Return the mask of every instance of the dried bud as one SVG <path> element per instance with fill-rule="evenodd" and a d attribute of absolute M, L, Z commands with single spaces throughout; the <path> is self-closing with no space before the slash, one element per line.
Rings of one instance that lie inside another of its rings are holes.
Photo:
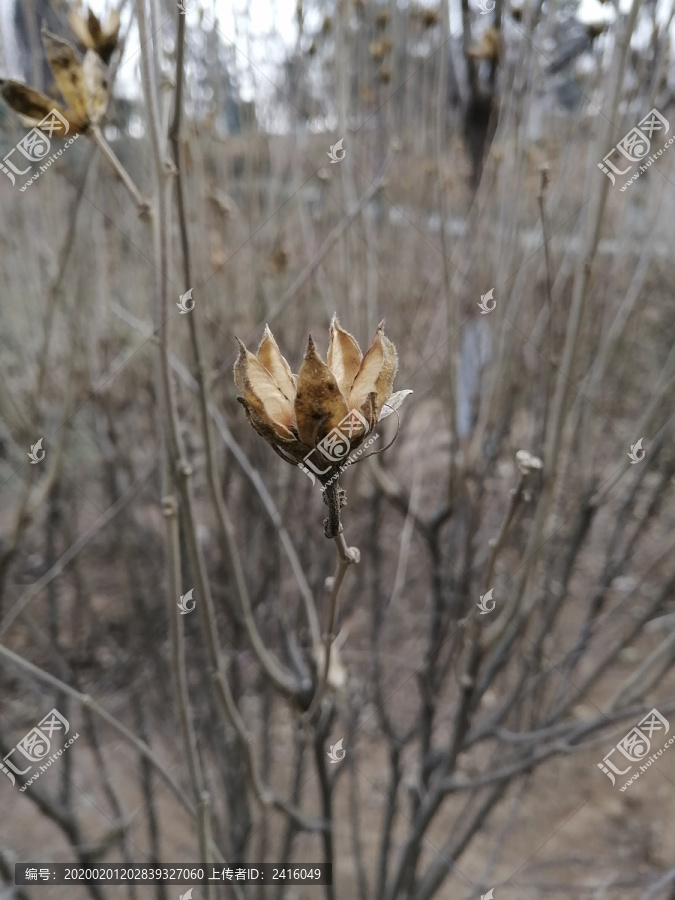
<path fill-rule="evenodd" d="M 369 52 L 371 56 L 374 60 L 379 62 L 384 58 L 385 52 L 384 45 L 383 41 L 379 40 L 372 40 L 369 45 Z"/>
<path fill-rule="evenodd" d="M 524 450 L 519 450 L 516 454 L 516 460 L 519 471 L 524 475 L 527 475 L 535 471 L 541 470 L 543 466 L 543 463 L 541 459 Z"/>

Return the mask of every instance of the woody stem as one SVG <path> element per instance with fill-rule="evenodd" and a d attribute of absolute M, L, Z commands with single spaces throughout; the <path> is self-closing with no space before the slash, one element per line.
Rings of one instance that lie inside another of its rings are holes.
<path fill-rule="evenodd" d="M 327 538 L 335 538 L 343 531 L 340 515 L 340 495 L 339 480 L 336 478 L 333 482 L 326 485 L 324 492 L 324 501 L 328 507 L 328 516 L 324 521 L 324 533 Z"/>
<path fill-rule="evenodd" d="M 317 662 L 321 668 L 317 689 L 304 718 L 311 720 L 322 700 L 328 679 L 331 651 L 335 636 L 340 591 L 348 568 L 352 564 L 358 564 L 360 560 L 360 551 L 355 547 L 348 547 L 343 536 L 340 518 L 340 490 L 337 478 L 334 483 L 326 486 L 324 497 L 329 509 L 329 516 L 324 522 L 325 535 L 334 539 L 338 553 L 338 561 L 335 574 L 332 579 L 327 579 L 327 585 L 330 592 L 329 610 L 327 627 L 323 637 L 323 660 Z"/>

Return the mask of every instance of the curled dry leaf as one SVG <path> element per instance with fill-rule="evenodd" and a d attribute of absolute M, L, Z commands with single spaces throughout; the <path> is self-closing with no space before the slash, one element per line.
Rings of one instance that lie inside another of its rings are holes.
<path fill-rule="evenodd" d="M 378 421 L 381 421 L 389 416 L 396 410 L 398 410 L 407 396 L 413 393 L 413 391 L 409 389 L 394 392 L 382 407 Z"/>

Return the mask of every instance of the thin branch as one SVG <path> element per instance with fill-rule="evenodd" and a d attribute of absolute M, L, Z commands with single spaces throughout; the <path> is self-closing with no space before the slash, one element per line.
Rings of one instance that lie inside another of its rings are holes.
<path fill-rule="evenodd" d="M 326 522 L 326 534 L 330 534 L 335 542 L 338 555 L 338 561 L 335 574 L 331 579 L 327 579 L 327 586 L 330 591 L 329 610 L 327 629 L 323 637 L 323 660 L 318 685 L 310 706 L 304 715 L 305 721 L 311 721 L 322 700 L 329 675 L 331 650 L 335 637 L 335 627 L 337 619 L 339 595 L 347 571 L 350 565 L 360 563 L 360 551 L 355 547 L 348 547 L 343 537 L 340 519 L 340 494 L 339 481 L 337 480 L 332 484 L 327 486 L 324 495 L 329 507 L 329 516 Z"/>
<path fill-rule="evenodd" d="M 148 201 L 142 197 L 129 174 L 117 157 L 103 136 L 98 125 L 92 125 L 88 132 L 96 145 L 115 172 L 130 195 L 136 206 L 139 216 L 146 217 L 150 214 L 150 205 Z"/>
<path fill-rule="evenodd" d="M 350 224 L 368 204 L 381 188 L 393 157 L 393 149 L 390 149 L 380 170 L 368 189 L 362 196 L 353 210 L 347 214 L 328 236 L 319 249 L 314 257 L 299 274 L 275 305 L 267 312 L 265 319 L 268 323 L 292 300 L 305 282 L 320 265 L 325 256 L 339 239 Z"/>
<path fill-rule="evenodd" d="M 61 680 L 39 668 L 0 643 L 0 657 L 25 670 L 39 680 L 66 694 L 101 718 L 115 730 L 156 768 L 158 772 L 185 809 L 194 817 L 197 813 L 189 800 L 149 747 L 89 696 L 76 690 Z"/>
<path fill-rule="evenodd" d="M 156 470 L 156 461 L 152 460 L 142 471 L 136 480 L 119 499 L 116 503 L 103 513 L 96 522 L 85 531 L 37 581 L 30 585 L 0 623 L 0 639 L 23 612 L 32 599 L 40 594 L 48 584 L 61 574 L 66 567 L 96 535 L 118 515 L 128 504 L 138 496 L 139 490 Z"/>

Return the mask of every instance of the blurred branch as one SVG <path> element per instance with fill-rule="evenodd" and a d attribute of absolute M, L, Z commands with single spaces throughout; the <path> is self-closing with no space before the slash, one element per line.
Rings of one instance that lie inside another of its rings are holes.
<path fill-rule="evenodd" d="M 273 319 L 297 293 L 304 283 L 320 265 L 325 256 L 339 239 L 350 224 L 368 204 L 381 188 L 392 160 L 394 150 L 390 148 L 380 170 L 353 210 L 345 216 L 322 243 L 315 256 L 305 267 L 273 307 L 266 313 L 265 321 L 269 324 Z"/>
<path fill-rule="evenodd" d="M 232 434 L 222 413 L 213 401 L 208 400 L 208 411 L 216 426 L 224 443 L 230 451 L 257 492 L 268 515 L 277 531 L 281 543 L 287 555 L 304 603 L 313 643 L 317 646 L 321 640 L 320 629 L 312 592 L 291 538 L 273 499 L 258 472 L 251 464 L 245 453 Z M 152 328 L 134 316 L 118 304 L 113 303 L 112 308 L 116 315 L 132 327 L 148 337 L 152 337 Z M 198 392 L 198 383 L 177 356 L 171 352 L 170 361 L 172 369 L 193 393 Z M 302 692 L 306 689 L 306 685 L 301 685 Z"/>
<path fill-rule="evenodd" d="M 195 811 L 190 802 L 166 770 L 163 765 L 155 756 L 149 747 L 89 696 L 74 689 L 64 682 L 26 660 L 0 643 L 0 656 L 13 664 L 26 671 L 39 680 L 66 694 L 101 718 L 115 730 L 155 767 L 171 790 L 183 806 L 194 817 Z"/>
<path fill-rule="evenodd" d="M 140 488 L 145 484 L 156 469 L 156 460 L 152 460 L 142 471 L 137 479 L 120 498 L 116 503 L 103 513 L 95 523 L 86 530 L 37 581 L 30 585 L 0 623 L 0 639 L 23 612 L 32 599 L 40 594 L 49 583 L 63 572 L 65 568 L 96 535 L 107 525 L 133 500 L 137 498 Z"/>
<path fill-rule="evenodd" d="M 103 136 L 98 125 L 91 125 L 89 132 L 94 142 L 103 155 L 110 164 L 115 172 L 130 195 L 137 209 L 139 216 L 146 217 L 150 214 L 150 204 L 141 195 L 127 171 L 118 159 Z"/>

